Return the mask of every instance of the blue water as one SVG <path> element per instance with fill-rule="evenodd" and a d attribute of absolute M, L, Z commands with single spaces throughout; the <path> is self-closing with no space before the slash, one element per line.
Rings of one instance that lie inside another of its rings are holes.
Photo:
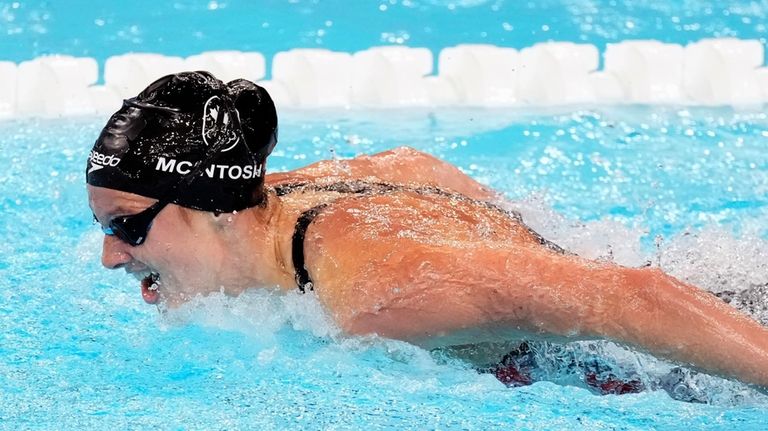
<path fill-rule="evenodd" d="M 393 341 L 342 338 L 325 319 L 313 297 L 253 292 L 234 300 L 215 296 L 164 318 L 141 300 L 136 280 L 99 267 L 100 232 L 91 223 L 83 183 L 84 159 L 103 119 L 73 121 L 21 121 L 0 123 L 0 165 L 7 167 L 0 177 L 2 202 L 0 258 L 0 429 L 51 429 L 245 429 L 324 428 L 519 429 L 718 429 L 738 423 L 740 429 L 763 429 L 768 402 L 742 386 L 714 379 L 705 388 L 716 395 L 708 406 L 672 401 L 665 392 L 598 397 L 581 387 L 542 382 L 522 389 L 508 389 L 489 375 L 480 375 L 466 363 Z M 645 259 L 656 253 L 643 237 L 662 235 L 674 244 L 682 233 L 717 228 L 734 247 L 728 254 L 717 254 L 709 275 L 738 270 L 768 276 L 766 269 L 746 262 L 757 241 L 758 252 L 766 253 L 765 230 L 766 139 L 766 116 L 761 113 L 736 113 L 725 110 L 690 111 L 630 108 L 619 110 L 586 110 L 570 114 L 449 111 L 430 113 L 416 111 L 393 114 L 329 114 L 320 119 L 299 113 L 283 116 L 281 141 L 269 164 L 274 170 L 293 168 L 335 154 L 346 157 L 408 144 L 450 161 L 515 200 L 543 196 L 540 205 L 581 234 L 603 235 L 619 249 L 627 237 L 599 224 L 614 220 L 637 236 L 633 245 Z M 624 352 L 649 371 L 666 365 Z M 760 226 L 752 240 L 740 236 L 747 226 Z M 548 219 L 532 213 L 532 222 L 546 225 Z M 699 249 L 677 243 L 685 252 L 702 253 Z M 668 269 L 686 272 L 681 262 Z M 601 247 L 587 239 L 587 250 Z M 698 162 L 700 171 L 688 169 Z"/>
<path fill-rule="evenodd" d="M 73 120 L 0 122 L 0 398 L 0 429 L 536 429 L 637 430 L 658 429 L 765 430 L 768 400 L 738 384 L 704 376 L 699 382 L 710 398 L 710 404 L 681 403 L 661 391 L 622 396 L 596 396 L 554 368 L 550 381 L 512 390 L 454 357 L 387 340 L 343 338 L 327 320 L 312 296 L 254 291 L 235 299 L 213 296 L 164 316 L 142 302 L 135 279 L 99 267 L 100 232 L 92 225 L 83 184 L 85 157 L 105 118 Z M 702 109 L 624 107 L 531 112 L 516 110 L 282 113 L 280 142 L 269 162 L 269 170 L 288 170 L 333 155 L 347 157 L 407 144 L 454 163 L 475 178 L 504 193 L 539 232 L 582 254 L 636 266 L 648 261 L 709 290 L 738 289 L 768 281 L 768 119 L 763 112 Z M 50 53 L 93 56 L 99 60 L 133 50 L 185 55 L 216 49 L 255 50 L 267 55 L 298 46 L 353 51 L 381 44 L 400 44 L 438 49 L 460 43 L 490 43 L 519 48 L 550 39 L 603 44 L 630 38 L 651 38 L 680 43 L 716 36 L 765 38 L 768 1 L 489 1 L 477 0 L 194 2 L 154 2 L 139 0 L 123 5 L 96 1 L 0 2 L 0 59 L 19 61 Z M 670 365 L 603 343 L 600 354 L 650 375 Z"/>
<path fill-rule="evenodd" d="M 445 47 L 463 43 L 487 43 L 518 48 L 549 40 L 584 42 L 603 47 L 606 43 L 629 39 L 654 39 L 682 44 L 708 37 L 734 37 L 765 40 L 767 34 L 766 17 L 768 2 L 743 0 L 719 1 L 685 0 L 681 1 L 655 0 L 369 0 L 362 1 L 330 0 L 195 1 L 185 0 L 166 1 L 137 0 L 124 4 L 93 0 L 49 1 L 20 1 L 0 1 L 0 60 L 23 61 L 43 54 L 63 54 L 94 57 L 101 61 L 109 56 L 134 51 L 186 56 L 209 50 L 232 49 L 263 52 L 268 59 L 277 52 L 298 47 L 314 47 L 353 52 L 377 45 L 397 44 L 429 48 L 436 52 Z"/>

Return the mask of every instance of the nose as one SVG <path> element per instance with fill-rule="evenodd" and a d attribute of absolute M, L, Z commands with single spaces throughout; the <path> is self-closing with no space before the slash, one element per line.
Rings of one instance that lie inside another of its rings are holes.
<path fill-rule="evenodd" d="M 103 246 L 101 260 L 103 266 L 109 269 L 117 269 L 130 262 L 133 258 L 127 250 L 128 245 L 119 240 L 116 236 L 110 235 L 104 235 Z"/>

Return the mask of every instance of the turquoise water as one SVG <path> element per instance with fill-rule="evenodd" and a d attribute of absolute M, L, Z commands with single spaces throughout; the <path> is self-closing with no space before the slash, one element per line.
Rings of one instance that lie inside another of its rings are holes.
<path fill-rule="evenodd" d="M 654 39 L 682 44 L 708 37 L 734 37 L 765 40 L 768 2 L 743 0 L 721 1 L 684 0 L 547 0 L 527 1 L 505 0 L 368 0 L 364 1 L 280 0 L 245 1 L 216 0 L 204 1 L 177 0 L 165 2 L 138 0 L 119 5 L 97 0 L 74 0 L 70 1 L 0 1 L 0 59 L 18 61 L 52 53 L 94 57 L 101 61 L 109 56 L 134 51 L 186 56 L 209 50 L 232 49 L 263 52 L 268 59 L 277 52 L 298 47 L 315 47 L 352 52 L 378 45 L 398 44 L 429 48 L 436 52 L 445 47 L 463 43 L 486 43 L 520 48 L 548 40 L 583 42 L 603 47 L 605 43 L 628 39 Z"/>
<path fill-rule="evenodd" d="M 508 389 L 491 376 L 479 374 L 466 362 L 397 342 L 372 339 L 345 339 L 328 323 L 311 295 L 278 296 L 262 290 L 229 300 L 215 295 L 164 317 L 141 300 L 135 279 L 99 267 L 100 231 L 91 224 L 83 184 L 84 158 L 103 120 L 5 122 L 0 127 L 1 197 L 0 292 L 0 429 L 138 429 L 156 427 L 164 429 L 348 429 L 357 427 L 435 429 L 717 429 L 737 423 L 740 429 L 763 429 L 768 402 L 743 386 L 711 378 L 698 382 L 711 396 L 711 405 L 675 402 L 662 390 L 622 396 L 595 396 L 576 381 L 570 386 L 542 382 L 520 389 Z M 664 235 L 665 269 L 682 276 L 728 276 L 734 288 L 746 288 L 747 276 L 768 280 L 766 266 L 749 260 L 754 253 L 768 254 L 764 205 L 766 156 L 765 114 L 713 110 L 691 112 L 631 108 L 620 110 L 586 110 L 570 114 L 458 111 L 385 114 L 329 114 L 320 119 L 299 113 L 283 115 L 281 141 L 269 164 L 272 170 L 293 168 L 331 155 L 350 156 L 407 144 L 449 160 L 480 180 L 519 200 L 528 220 L 552 237 L 592 255 L 603 255 L 605 243 L 612 244 L 619 262 L 655 260 L 656 252 L 647 238 Z M 669 365 L 605 344 L 604 351 L 620 363 L 636 363 L 647 376 Z M 676 249 L 715 262 L 703 271 L 674 258 Z M 555 367 L 549 380 L 566 381 Z M 723 287 L 704 278 L 704 288 Z M 698 235 L 699 245 L 684 241 Z M 700 171 L 687 168 L 698 163 Z"/>
<path fill-rule="evenodd" d="M 163 316 L 141 300 L 137 282 L 124 274 L 99 267 L 100 233 L 92 224 L 83 185 L 85 156 L 105 119 L 89 119 L 0 122 L 0 353 L 0 429 L 535 429 L 636 430 L 659 429 L 765 429 L 768 401 L 741 385 L 700 375 L 694 382 L 708 395 L 709 405 L 675 402 L 662 390 L 622 396 L 595 396 L 557 364 L 560 349 L 579 355 L 596 349 L 599 356 L 636 369 L 646 379 L 664 373 L 670 365 L 610 344 L 550 346 L 540 353 L 550 380 L 512 390 L 453 355 L 380 339 L 346 339 L 328 322 L 312 295 L 276 295 L 262 290 L 231 299 L 215 295 Z M 281 140 L 269 163 L 270 170 L 288 170 L 329 156 L 349 157 L 406 144 L 453 162 L 475 178 L 503 192 L 539 232 L 582 255 L 638 266 L 648 261 L 709 290 L 739 290 L 768 282 L 768 118 L 762 112 L 665 107 L 592 108 L 567 111 L 473 110 L 373 112 L 282 112 Z M 141 0 L 119 8 L 105 2 L 0 2 L 0 59 L 19 61 L 50 53 L 91 56 L 100 60 L 133 50 L 185 55 L 216 49 L 256 50 L 267 55 L 298 46 L 353 51 L 381 44 L 401 44 L 439 49 L 459 43 L 491 43 L 519 48 L 550 39 L 598 44 L 639 37 L 684 43 L 706 37 L 764 38 L 768 2 L 646 1 L 380 1 L 150 2 Z"/>

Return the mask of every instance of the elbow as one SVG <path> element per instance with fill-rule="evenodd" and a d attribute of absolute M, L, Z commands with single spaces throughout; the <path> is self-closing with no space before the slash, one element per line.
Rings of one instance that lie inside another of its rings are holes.
<path fill-rule="evenodd" d="M 613 329 L 606 335 L 626 341 L 631 341 L 643 338 L 646 333 L 655 332 L 662 330 L 658 325 L 664 305 L 662 302 L 668 299 L 663 288 L 663 278 L 669 277 L 659 270 L 652 268 L 623 268 L 615 279 L 617 295 L 610 301 L 606 301 L 609 306 L 604 308 L 601 313 L 606 326 Z"/>

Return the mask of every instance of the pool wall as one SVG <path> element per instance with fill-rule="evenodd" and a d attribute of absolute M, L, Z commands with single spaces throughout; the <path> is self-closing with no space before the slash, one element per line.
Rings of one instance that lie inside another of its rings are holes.
<path fill-rule="evenodd" d="M 133 96 L 151 81 L 163 75 L 185 70 L 208 70 L 225 81 L 241 77 L 256 81 L 268 89 L 280 107 L 305 109 L 328 108 L 470 107 L 558 106 L 584 104 L 653 104 L 758 107 L 768 101 L 768 67 L 764 67 L 765 49 L 761 41 L 730 38 L 701 39 L 686 45 L 649 40 L 631 40 L 607 44 L 602 51 L 595 45 L 569 42 L 547 42 L 520 49 L 483 44 L 464 44 L 442 49 L 436 56 L 429 49 L 398 46 L 374 47 L 353 53 L 316 49 L 294 49 L 277 53 L 269 61 L 259 52 L 215 51 L 184 57 L 145 53 L 131 53 L 109 57 L 101 69 L 96 58 L 49 55 L 18 63 L 0 61 L 0 118 L 84 116 L 111 113 L 119 107 L 122 99 Z"/>

